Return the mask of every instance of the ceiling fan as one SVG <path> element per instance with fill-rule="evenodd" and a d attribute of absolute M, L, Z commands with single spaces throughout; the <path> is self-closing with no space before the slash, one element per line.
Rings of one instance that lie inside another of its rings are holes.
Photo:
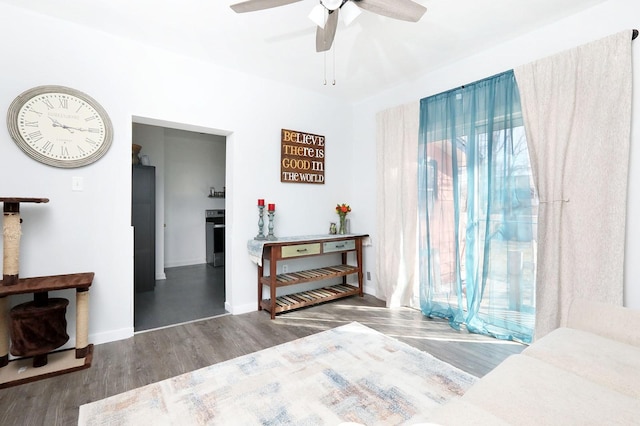
<path fill-rule="evenodd" d="M 426 11 L 425 7 L 411 0 L 320 0 L 320 4 L 316 5 L 312 10 L 309 17 L 317 25 L 316 36 L 316 51 L 321 52 L 329 50 L 333 43 L 337 27 L 339 12 L 341 12 L 346 25 L 353 21 L 359 14 L 361 9 L 392 18 L 412 22 L 418 22 Z M 295 3 L 302 0 L 248 0 L 243 2 L 231 5 L 232 9 L 238 13 L 257 11 Z"/>

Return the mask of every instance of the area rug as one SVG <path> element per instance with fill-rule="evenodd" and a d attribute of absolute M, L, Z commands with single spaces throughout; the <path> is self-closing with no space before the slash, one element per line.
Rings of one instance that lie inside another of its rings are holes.
<path fill-rule="evenodd" d="M 346 325 L 207 367 L 81 406 L 79 414 L 79 425 L 299 425 L 337 425 L 343 422 L 355 422 L 367 425 L 410 424 L 427 421 L 433 409 L 453 398 L 460 396 L 478 379 L 428 354 L 358 323 L 351 323 Z"/>

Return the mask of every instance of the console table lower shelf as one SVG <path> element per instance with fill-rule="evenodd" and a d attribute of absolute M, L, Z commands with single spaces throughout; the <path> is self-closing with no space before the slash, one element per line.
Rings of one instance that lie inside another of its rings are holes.
<path fill-rule="evenodd" d="M 276 298 L 274 314 L 317 304 L 350 296 L 359 295 L 360 291 L 358 287 L 346 284 L 340 284 L 331 286 L 281 296 Z M 271 308 L 272 304 L 270 299 L 265 299 L 261 301 L 261 308 L 271 313 Z"/>

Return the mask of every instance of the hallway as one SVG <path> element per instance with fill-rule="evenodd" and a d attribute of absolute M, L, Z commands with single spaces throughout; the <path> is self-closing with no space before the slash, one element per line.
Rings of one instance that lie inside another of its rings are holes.
<path fill-rule="evenodd" d="M 167 280 L 157 280 L 154 291 L 135 293 L 134 320 L 134 331 L 138 332 L 226 314 L 228 314 L 224 307 L 225 297 L 225 286 L 224 267 L 214 267 L 208 264 L 199 264 L 165 269 Z"/>

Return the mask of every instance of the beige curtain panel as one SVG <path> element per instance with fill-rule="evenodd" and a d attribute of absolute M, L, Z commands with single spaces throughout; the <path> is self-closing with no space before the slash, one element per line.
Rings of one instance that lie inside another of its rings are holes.
<path fill-rule="evenodd" d="M 632 93 L 631 30 L 514 69 L 519 88 L 535 182 L 540 201 L 539 213 L 536 306 L 536 339 L 565 324 L 570 303 L 577 297 L 619 305 L 623 303 L 623 280 L 627 179 L 628 172 Z"/>
<path fill-rule="evenodd" d="M 376 292 L 378 297 L 385 300 L 388 307 L 409 306 L 418 306 L 417 297 L 418 292 L 417 215 L 417 163 L 419 120 L 419 101 L 387 110 L 377 113 L 377 214 L 376 233 L 378 240 L 376 255 Z"/>

